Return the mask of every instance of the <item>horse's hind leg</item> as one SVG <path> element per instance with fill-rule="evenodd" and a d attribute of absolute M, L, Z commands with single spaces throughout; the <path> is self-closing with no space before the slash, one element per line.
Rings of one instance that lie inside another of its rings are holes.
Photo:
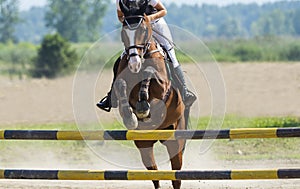
<path fill-rule="evenodd" d="M 118 96 L 119 104 L 119 110 L 121 117 L 122 115 L 124 125 L 130 130 L 136 129 L 138 125 L 138 121 L 136 116 L 133 112 L 133 111 L 128 101 L 128 98 L 126 90 L 127 90 L 127 85 L 125 80 L 121 79 L 120 79 L 116 81 L 115 88 Z"/>
<path fill-rule="evenodd" d="M 141 155 L 142 161 L 145 167 L 149 170 L 157 170 L 157 166 L 155 162 L 153 148 L 153 143 L 154 145 L 155 141 L 135 141 L 135 144 L 139 150 Z M 159 181 L 158 180 L 154 180 L 151 182 L 153 182 L 155 189 L 159 189 L 160 187 Z"/>
<path fill-rule="evenodd" d="M 180 140 L 168 141 L 164 141 L 163 143 L 167 148 L 167 149 L 169 156 L 171 162 L 172 170 L 180 170 L 182 167 L 182 157 L 183 153 L 182 151 L 184 147 L 185 141 L 186 140 L 181 139 Z M 181 180 L 175 180 L 171 182 L 173 183 L 172 184 L 174 189 L 180 189 L 181 185 Z"/>
<path fill-rule="evenodd" d="M 163 141 L 163 143 L 167 148 L 167 149 L 169 156 L 171 162 L 172 170 L 180 170 L 182 167 L 183 157 L 183 153 L 185 146 L 186 140 L 184 139 L 181 139 L 177 140 L 171 140 Z M 178 130 L 184 130 L 185 128 L 185 122 L 183 118 L 182 117 L 179 121 L 178 119 L 177 127 L 174 127 Z M 174 189 L 180 189 L 181 185 L 181 180 L 173 180 L 172 183 Z"/>

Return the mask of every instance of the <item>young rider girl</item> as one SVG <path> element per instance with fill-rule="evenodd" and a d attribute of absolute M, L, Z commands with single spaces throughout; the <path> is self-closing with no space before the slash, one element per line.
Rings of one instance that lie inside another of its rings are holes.
<path fill-rule="evenodd" d="M 117 10 L 117 15 L 120 22 L 123 23 L 125 18 L 123 13 L 120 7 L 120 3 L 124 3 L 128 8 L 137 8 L 144 3 L 148 3 L 148 5 L 145 13 L 151 22 L 153 30 L 153 36 L 167 52 L 170 59 L 173 65 L 175 73 L 175 80 L 180 91 L 185 105 L 190 106 L 193 104 L 196 99 L 195 95 L 187 89 L 186 83 L 185 81 L 183 72 L 179 63 L 176 57 L 175 51 L 174 49 L 173 42 L 170 30 L 163 17 L 167 14 L 167 10 L 160 0 L 116 0 Z M 108 111 L 110 111 L 111 107 L 117 107 L 117 104 L 112 102 L 111 91 L 110 91 L 107 96 L 102 99 L 97 105 L 101 109 Z M 116 71 L 114 67 L 114 75 Z M 116 60 L 119 61 L 120 59 Z"/>

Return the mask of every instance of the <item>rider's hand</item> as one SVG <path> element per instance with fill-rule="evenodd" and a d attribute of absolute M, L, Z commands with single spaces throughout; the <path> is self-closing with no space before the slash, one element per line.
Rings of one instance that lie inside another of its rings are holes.
<path fill-rule="evenodd" d="M 150 22 L 154 20 L 154 17 L 152 15 L 148 15 L 147 17 Z"/>
<path fill-rule="evenodd" d="M 147 22 L 151 22 L 153 18 L 152 19 L 151 15 L 148 15 L 144 14 L 144 17 Z"/>

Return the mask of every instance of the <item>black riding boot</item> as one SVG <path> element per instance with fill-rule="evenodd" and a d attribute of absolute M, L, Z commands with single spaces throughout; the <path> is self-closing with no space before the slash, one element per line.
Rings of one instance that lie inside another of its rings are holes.
<path fill-rule="evenodd" d="M 175 71 L 175 82 L 177 83 L 177 87 L 178 87 L 182 96 L 184 104 L 187 106 L 191 106 L 196 100 L 197 99 L 196 95 L 189 90 L 187 88 L 183 72 L 180 65 L 174 69 Z"/>
<path fill-rule="evenodd" d="M 111 108 L 117 108 L 118 106 L 118 102 L 115 94 L 113 88 L 114 83 L 116 79 L 116 76 L 120 61 L 122 61 L 121 60 L 120 56 L 116 61 L 113 68 L 113 75 L 114 73 L 112 85 L 110 90 L 106 96 L 96 104 L 98 108 L 99 108 L 105 111 L 110 112 L 111 110 Z"/>

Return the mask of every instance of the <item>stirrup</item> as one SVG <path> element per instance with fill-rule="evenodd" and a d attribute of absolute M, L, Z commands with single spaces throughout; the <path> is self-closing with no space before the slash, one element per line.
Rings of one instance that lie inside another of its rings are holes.
<path fill-rule="evenodd" d="M 106 96 L 101 100 L 99 100 L 101 101 L 96 104 L 98 108 L 99 108 L 107 112 L 110 112 L 112 107 L 108 105 L 109 106 L 104 106 L 103 103 L 104 105 L 105 101 L 108 101 L 108 96 Z M 109 104 L 109 102 L 106 102 L 107 103 Z"/>

